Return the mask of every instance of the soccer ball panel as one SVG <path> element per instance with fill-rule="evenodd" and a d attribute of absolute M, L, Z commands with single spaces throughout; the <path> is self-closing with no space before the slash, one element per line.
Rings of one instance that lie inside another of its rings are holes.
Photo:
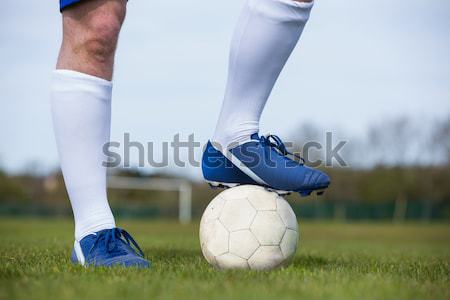
<path fill-rule="evenodd" d="M 243 185 L 227 189 L 220 194 L 224 199 L 232 199 L 247 198 L 248 194 L 253 191 L 254 186 L 250 185 Z"/>
<path fill-rule="evenodd" d="M 247 263 L 247 260 L 230 253 L 227 253 L 216 257 L 217 266 L 222 269 L 248 269 L 249 267 Z"/>
<path fill-rule="evenodd" d="M 256 251 L 250 258 L 248 261 L 250 268 L 254 270 L 266 270 L 275 268 L 281 265 L 284 261 L 284 257 L 280 250 L 279 246 L 260 246 Z"/>
<path fill-rule="evenodd" d="M 298 232 L 290 229 L 287 229 L 280 244 L 280 248 L 283 255 L 287 260 L 290 260 L 295 254 L 297 248 L 298 240 Z"/>
<path fill-rule="evenodd" d="M 222 210 L 223 206 L 225 203 L 225 199 L 219 195 L 218 195 L 211 201 L 205 210 L 205 211 L 203 215 L 202 220 L 205 220 L 205 222 L 209 222 L 214 220 L 218 218 Z"/>
<path fill-rule="evenodd" d="M 257 239 L 250 230 L 242 230 L 230 233 L 229 252 L 234 254 L 242 258 L 247 259 L 253 254 L 260 245 Z"/>
<path fill-rule="evenodd" d="M 224 205 L 221 213 L 219 219 L 230 232 L 244 229 L 248 229 L 256 214 L 256 211 L 247 200 L 246 198 L 228 198 Z"/>
<path fill-rule="evenodd" d="M 208 263 L 213 264 L 211 265 L 216 265 L 216 262 L 214 254 L 213 254 L 205 244 L 201 244 L 201 249 L 204 256 Z"/>
<path fill-rule="evenodd" d="M 277 208 L 276 197 L 277 199 L 277 194 L 273 192 L 270 192 L 261 187 L 255 187 L 253 191 L 247 196 L 248 200 L 256 210 L 260 211 L 261 210 L 276 210 Z"/>
<path fill-rule="evenodd" d="M 200 224 L 200 239 L 201 243 L 205 243 L 207 240 L 210 235 L 211 237 L 210 231 L 213 226 L 210 226 L 210 223 L 212 223 L 217 220 L 222 209 L 223 205 L 226 201 L 219 195 L 218 195 L 211 201 L 205 210 L 202 216 Z"/>
<path fill-rule="evenodd" d="M 279 215 L 283 221 L 287 228 L 297 231 L 298 231 L 298 225 L 296 216 L 294 212 L 288 202 L 283 198 L 279 196 L 277 198 L 277 210 Z"/>
<path fill-rule="evenodd" d="M 208 230 L 208 236 L 204 239 L 205 241 L 203 245 L 212 255 L 217 256 L 228 252 L 229 231 L 224 227 L 219 220 L 213 222 L 206 225 L 210 227 Z"/>
<path fill-rule="evenodd" d="M 259 211 L 256 216 L 250 228 L 251 232 L 253 233 L 261 245 L 279 245 L 284 234 L 286 229 L 285 225 L 276 211 Z"/>

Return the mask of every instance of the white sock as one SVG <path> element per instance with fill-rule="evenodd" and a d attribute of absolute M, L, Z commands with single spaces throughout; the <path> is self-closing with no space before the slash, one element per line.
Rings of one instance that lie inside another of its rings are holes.
<path fill-rule="evenodd" d="M 101 230 L 115 228 L 115 222 L 107 200 L 106 185 L 106 168 L 101 165 L 105 159 L 103 152 L 103 145 L 109 141 L 110 134 L 111 102 L 112 83 L 106 80 L 78 72 L 66 70 L 54 70 L 51 91 L 51 102 L 53 121 L 56 140 L 61 163 L 61 167 L 75 218 L 75 237 L 78 241 L 88 234 Z"/>
<path fill-rule="evenodd" d="M 247 0 L 234 33 L 232 41 L 229 61 L 228 80 L 223 105 L 217 126 L 212 140 L 223 148 L 234 144 L 243 142 L 249 139 L 250 135 L 259 131 L 259 120 L 266 102 L 280 73 L 296 44 L 308 19 L 313 3 L 303 3 L 290 0 Z"/>

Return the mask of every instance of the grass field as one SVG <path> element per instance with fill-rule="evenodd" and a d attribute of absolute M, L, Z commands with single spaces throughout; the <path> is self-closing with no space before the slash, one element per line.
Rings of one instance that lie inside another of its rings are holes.
<path fill-rule="evenodd" d="M 351 224 L 323 223 L 301 223 L 301 240 L 299 250 L 292 265 L 287 268 L 270 272 L 236 271 L 223 272 L 215 270 L 208 266 L 202 258 L 198 243 L 197 225 L 181 226 L 173 222 L 155 222 L 129 221 L 119 224 L 133 234 L 153 263 L 152 270 L 116 269 L 88 269 L 70 264 L 69 257 L 72 241 L 72 223 L 66 220 L 1 219 L 0 224 L 1 241 L 0 250 L 0 299 L 187 299 L 406 299 L 450 299 L 450 224 L 408 224 L 404 225 L 355 223 Z"/>

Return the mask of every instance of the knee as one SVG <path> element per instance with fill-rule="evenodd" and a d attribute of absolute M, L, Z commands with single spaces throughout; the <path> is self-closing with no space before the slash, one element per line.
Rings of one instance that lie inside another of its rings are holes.
<path fill-rule="evenodd" d="M 99 63 L 103 63 L 113 59 L 122 23 L 120 17 L 112 15 L 106 15 L 96 19 L 94 19 L 89 22 L 87 31 L 79 46 L 79 50 L 84 52 L 87 57 Z"/>
<path fill-rule="evenodd" d="M 122 0 L 111 1 L 95 0 L 91 0 L 80 4 L 64 11 L 63 16 L 63 29 L 64 27 L 63 49 L 67 49 L 68 53 L 81 61 L 97 64 L 109 63 L 113 60 L 120 30 L 125 17 L 126 9 L 126 2 Z"/>

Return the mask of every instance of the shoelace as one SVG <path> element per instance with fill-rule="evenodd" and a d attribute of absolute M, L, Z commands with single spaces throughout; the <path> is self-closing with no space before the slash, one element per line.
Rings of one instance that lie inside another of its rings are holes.
<path fill-rule="evenodd" d="M 267 146 L 271 148 L 274 148 L 279 151 L 282 155 L 287 156 L 289 155 L 294 157 L 301 161 L 300 162 L 301 166 L 302 165 L 306 162 L 303 158 L 296 154 L 289 152 L 281 139 L 276 135 L 268 134 L 270 135 L 262 136 L 260 137 L 260 141 L 262 145 Z"/>
<path fill-rule="evenodd" d="M 128 232 L 123 229 L 119 228 L 114 228 L 109 230 L 104 231 L 97 235 L 96 239 L 91 249 L 91 252 L 102 240 L 104 243 L 104 247 L 109 253 L 114 251 L 117 246 L 116 242 L 119 240 L 125 243 L 133 249 L 135 253 L 144 258 L 144 254 L 143 252 L 137 243 Z"/>

